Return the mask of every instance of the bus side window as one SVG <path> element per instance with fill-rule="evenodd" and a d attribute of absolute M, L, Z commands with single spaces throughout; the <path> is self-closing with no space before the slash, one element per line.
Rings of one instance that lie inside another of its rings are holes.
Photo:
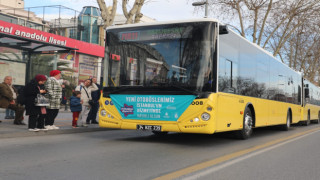
<path fill-rule="evenodd" d="M 225 92 L 235 94 L 236 92 L 235 86 L 234 88 L 233 85 L 233 62 L 227 59 L 221 57 L 220 59 L 219 70 L 219 91 L 221 92 Z"/>
<path fill-rule="evenodd" d="M 300 106 L 301 102 L 301 87 L 302 86 L 298 85 L 298 92 L 297 97 L 298 95 L 297 99 L 298 97 L 298 103 Z"/>
<path fill-rule="evenodd" d="M 232 61 L 226 60 L 226 67 L 225 74 L 227 79 L 225 80 L 227 80 L 227 84 L 228 90 L 227 90 L 228 92 L 231 91 L 232 85 Z"/>

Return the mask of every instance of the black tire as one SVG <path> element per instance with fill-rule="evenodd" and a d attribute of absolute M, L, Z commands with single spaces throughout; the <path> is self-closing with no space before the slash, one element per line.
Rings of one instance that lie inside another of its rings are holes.
<path fill-rule="evenodd" d="M 249 138 L 250 137 L 251 137 L 253 130 L 253 118 L 251 110 L 248 108 L 246 108 L 244 112 L 243 121 L 243 129 L 239 131 L 236 132 L 236 136 L 238 139 L 242 139 L 244 140 Z"/>
<path fill-rule="evenodd" d="M 154 131 L 152 131 L 153 134 L 157 136 L 163 136 L 168 134 L 168 132 Z"/>
<path fill-rule="evenodd" d="M 306 120 L 304 123 L 305 127 L 306 126 L 310 125 L 311 122 L 310 117 L 310 112 L 308 112 L 307 122 Z"/>
<path fill-rule="evenodd" d="M 318 112 L 318 119 L 314 121 L 317 125 L 318 124 L 320 123 L 320 112 Z"/>
<path fill-rule="evenodd" d="M 291 123 L 291 115 L 289 110 L 287 113 L 287 117 L 286 124 L 280 126 L 281 130 L 286 131 L 288 131 L 290 129 Z"/>

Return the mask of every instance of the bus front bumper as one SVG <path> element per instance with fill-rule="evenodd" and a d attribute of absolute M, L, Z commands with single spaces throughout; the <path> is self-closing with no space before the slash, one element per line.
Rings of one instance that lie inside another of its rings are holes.
<path fill-rule="evenodd" d="M 155 121 L 150 121 L 146 120 L 142 122 L 140 120 L 139 122 L 135 120 L 119 120 L 111 119 L 104 117 L 99 116 L 99 126 L 103 128 L 113 128 L 124 129 L 139 130 L 138 125 L 149 126 L 160 126 L 162 132 L 170 132 L 191 133 L 212 134 L 214 133 L 214 127 L 211 127 L 209 123 L 189 123 L 175 122 Z"/>

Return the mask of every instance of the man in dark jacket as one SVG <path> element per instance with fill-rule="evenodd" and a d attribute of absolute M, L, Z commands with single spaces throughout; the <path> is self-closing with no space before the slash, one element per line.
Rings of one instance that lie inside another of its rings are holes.
<path fill-rule="evenodd" d="M 11 76 L 7 76 L 4 78 L 4 82 L 0 84 L 0 108 L 10 109 L 14 110 L 16 115 L 15 117 L 14 124 L 17 125 L 25 125 L 25 123 L 23 121 L 23 119 L 24 107 L 18 104 L 16 101 L 18 94 L 16 89 L 13 85 L 12 87 L 12 78 Z"/>
<path fill-rule="evenodd" d="M 96 120 L 97 113 L 99 108 L 99 101 L 101 93 L 100 94 L 101 87 L 98 83 L 97 85 L 97 79 L 98 78 L 94 77 L 91 79 L 93 84 L 94 82 L 98 88 L 98 90 L 96 91 L 92 91 L 91 96 L 94 103 L 91 107 L 90 111 L 86 120 L 86 123 L 89 125 L 91 120 L 91 124 L 98 124 L 98 122 Z"/>

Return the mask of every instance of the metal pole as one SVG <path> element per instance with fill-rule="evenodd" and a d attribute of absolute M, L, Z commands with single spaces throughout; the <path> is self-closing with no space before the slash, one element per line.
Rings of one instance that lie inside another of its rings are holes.
<path fill-rule="evenodd" d="M 45 7 L 43 7 L 43 20 L 44 22 L 45 11 Z"/>
<path fill-rule="evenodd" d="M 25 83 L 30 82 L 28 81 L 32 79 L 31 76 L 32 69 L 30 68 L 32 68 L 32 64 L 31 53 L 29 50 L 27 53 L 27 57 L 26 72 Z"/>
<path fill-rule="evenodd" d="M 208 0 L 200 2 L 195 2 L 191 4 L 194 6 L 201 6 L 205 5 L 205 14 L 204 18 L 207 18 L 208 16 L 208 7 L 209 3 Z"/>
<path fill-rule="evenodd" d="M 208 0 L 206 0 L 205 9 L 205 18 L 209 17 L 208 16 Z"/>
<path fill-rule="evenodd" d="M 61 32 L 61 19 L 60 14 L 61 16 L 61 5 L 59 5 L 59 31 L 58 35 L 61 35 L 60 30 Z"/>
<path fill-rule="evenodd" d="M 59 56 L 58 52 L 55 52 L 55 56 L 53 66 L 53 70 L 57 70 L 57 67 L 58 57 L 59 59 L 58 54 Z"/>
<path fill-rule="evenodd" d="M 73 35 L 73 39 L 77 39 L 78 26 L 75 26 L 78 24 L 76 15 L 76 11 L 73 12 L 75 12 L 74 21 L 74 26 L 73 30 L 74 28 Z M 76 27 L 76 31 L 75 29 Z"/>
<path fill-rule="evenodd" d="M 108 83 L 109 77 L 108 77 L 109 75 L 109 59 L 110 53 L 107 47 L 105 47 L 105 55 L 103 63 L 103 86 L 105 87 L 109 86 L 109 81 Z"/>
<path fill-rule="evenodd" d="M 29 22 L 29 18 L 30 8 L 28 8 L 28 17 L 27 19 Z"/>

